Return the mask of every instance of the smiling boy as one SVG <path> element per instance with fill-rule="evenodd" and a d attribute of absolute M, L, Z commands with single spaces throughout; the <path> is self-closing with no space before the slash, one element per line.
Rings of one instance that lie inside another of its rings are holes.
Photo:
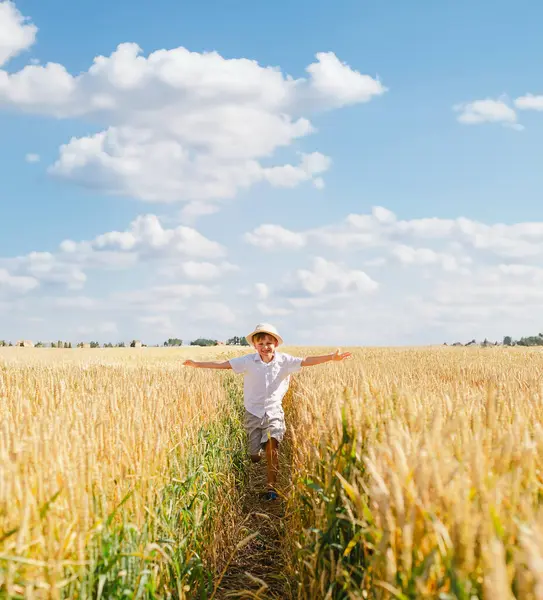
<path fill-rule="evenodd" d="M 291 375 L 299 371 L 301 367 L 313 366 L 332 361 L 341 361 L 351 356 L 349 352 L 343 353 L 337 351 L 333 354 L 300 358 L 276 350 L 284 341 L 273 324 L 261 323 L 245 338 L 256 349 L 255 353 L 219 362 L 210 361 L 202 362 L 187 360 L 184 365 L 198 368 L 231 369 L 236 373 L 244 375 L 245 426 L 247 433 L 251 458 L 254 463 L 259 462 L 264 451 L 267 459 L 267 491 L 264 498 L 271 501 L 277 500 L 278 496 L 275 490 L 279 462 L 278 447 L 284 436 L 286 428 L 282 401 L 288 389 Z"/>

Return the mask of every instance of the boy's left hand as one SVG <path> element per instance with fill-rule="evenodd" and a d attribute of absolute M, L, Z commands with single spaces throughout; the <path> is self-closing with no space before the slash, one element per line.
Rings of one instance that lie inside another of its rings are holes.
<path fill-rule="evenodd" d="M 342 354 L 338 348 L 335 353 L 334 352 L 332 361 L 341 361 L 345 359 L 349 358 L 353 355 L 349 352 L 343 352 Z"/>

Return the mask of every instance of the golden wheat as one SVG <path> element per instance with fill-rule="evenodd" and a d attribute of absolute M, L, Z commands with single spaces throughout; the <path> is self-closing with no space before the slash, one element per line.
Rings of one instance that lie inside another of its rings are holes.
<path fill-rule="evenodd" d="M 536 350 L 493 348 L 477 349 L 437 348 L 359 351 L 347 371 L 332 366 L 325 377 L 315 371 L 302 373 L 296 398 L 289 408 L 294 431 L 295 470 L 313 477 L 319 460 L 335 461 L 336 473 L 320 468 L 320 484 L 344 497 L 325 501 L 315 494 L 309 523 L 296 522 L 298 511 L 293 511 L 293 528 L 301 532 L 306 549 L 302 563 L 292 563 L 297 577 L 301 578 L 300 597 L 451 598 L 542 598 L 543 448 L 543 354 Z M 311 537 L 308 526 L 321 531 L 330 526 L 330 503 L 340 519 L 350 520 L 359 538 L 357 544 L 365 545 L 363 574 L 348 575 L 347 540 L 339 559 L 344 565 L 318 563 L 325 544 Z M 329 448 L 337 448 L 345 429 L 341 408 L 352 436 L 353 457 L 338 461 L 318 443 L 325 438 Z M 291 498 L 292 508 L 300 508 L 300 487 Z M 292 557 L 298 551 L 291 545 L 288 551 Z M 330 415 L 323 425 L 321 414 Z M 345 590 L 337 594 L 338 584 Z M 342 395 L 344 387 L 352 391 Z"/>
<path fill-rule="evenodd" d="M 187 352 L 172 350 L 35 350 L 4 349 L 0 367 L 0 589 L 10 595 L 31 588 L 41 597 L 60 597 L 71 579 L 84 578 L 90 566 L 90 544 L 99 536 L 106 522 L 129 492 L 133 492 L 115 518 L 142 533 L 160 504 L 159 496 L 173 479 L 180 483 L 190 475 L 185 458 L 207 442 L 198 439 L 199 432 L 219 420 L 234 418 L 232 406 L 225 390 L 223 376 L 210 377 L 202 371 L 185 370 L 180 364 Z M 222 549 L 218 543 L 209 547 L 208 556 L 220 562 Z M 221 526 L 228 533 L 228 494 Z M 156 531 L 140 538 L 153 544 Z M 233 484 L 230 479 L 221 482 L 227 492 Z M 196 502 L 192 508 L 195 513 L 202 508 Z M 145 544 L 140 544 L 139 552 L 145 553 Z"/>
<path fill-rule="evenodd" d="M 286 403 L 288 433 L 284 448 L 292 474 L 283 547 L 293 594 L 300 598 L 514 598 L 543 599 L 543 353 L 529 348 L 438 348 L 418 349 L 354 349 L 353 361 L 305 369 L 295 379 Z M 145 557 L 131 586 L 142 586 L 142 573 L 152 572 L 140 597 L 190 597 L 192 580 L 179 573 L 180 564 L 189 564 L 197 546 L 210 573 L 219 573 L 239 538 L 228 544 L 240 520 L 233 463 L 220 462 L 233 453 L 243 456 L 243 432 L 239 422 L 240 379 L 228 373 L 184 369 L 179 365 L 185 357 L 225 358 L 241 351 L 228 349 L 141 349 L 97 350 L 5 349 L 0 356 L 0 592 L 29 597 L 82 597 L 105 586 L 103 572 L 110 546 L 95 546 L 97 532 L 107 524 L 125 524 L 138 532 L 130 552 Z M 176 510 L 191 525 L 186 528 L 202 532 L 174 560 L 161 539 L 172 524 L 163 514 L 191 487 L 187 483 L 213 451 L 213 467 L 209 467 L 209 495 L 222 492 L 220 503 L 199 498 L 189 506 L 179 499 Z M 323 353 L 326 349 L 289 348 L 294 355 Z M 128 583 L 122 568 L 114 576 Z M 219 424 L 235 422 L 233 430 Z M 86 589 L 82 583 L 96 575 Z M 170 486 L 183 481 L 182 490 Z"/>

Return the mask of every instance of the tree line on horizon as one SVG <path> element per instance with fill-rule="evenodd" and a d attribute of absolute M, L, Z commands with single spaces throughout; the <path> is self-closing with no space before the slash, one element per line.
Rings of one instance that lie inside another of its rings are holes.
<path fill-rule="evenodd" d="M 538 335 L 522 337 L 520 339 L 516 340 L 509 336 L 504 337 L 501 345 L 506 346 L 521 346 L 526 347 L 543 346 L 543 333 L 536 334 Z M 483 342 L 479 343 L 474 339 L 467 343 L 455 342 L 452 346 L 472 346 L 479 345 L 484 347 L 491 346 L 497 346 L 501 344 L 496 341 L 491 343 L 486 337 Z"/>
<path fill-rule="evenodd" d="M 79 348 L 87 346 L 91 348 L 121 348 L 128 347 L 124 341 L 113 344 L 109 342 L 102 344 L 96 341 L 80 342 L 75 345 Z M 48 347 L 53 348 L 72 349 L 72 342 L 59 340 L 51 342 L 37 341 L 34 347 L 39 348 Z M 199 338 L 190 342 L 190 346 L 214 346 L 221 345 L 224 343 L 217 340 L 205 338 Z M 239 336 L 234 336 L 226 341 L 225 345 L 247 346 L 249 345 L 245 337 Z M 170 338 L 163 343 L 163 347 L 179 347 L 183 345 L 183 340 L 179 338 Z M 18 345 L 6 340 L 0 340 L 0 347 L 12 347 Z M 132 340 L 128 345 L 129 347 L 137 347 L 140 343 L 136 340 Z M 146 348 L 146 344 L 141 343 L 141 346 Z M 161 347 L 157 343 L 154 347 Z"/>

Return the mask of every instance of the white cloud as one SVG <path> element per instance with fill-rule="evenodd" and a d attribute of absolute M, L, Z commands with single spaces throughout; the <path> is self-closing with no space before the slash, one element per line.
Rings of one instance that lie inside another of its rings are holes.
<path fill-rule="evenodd" d="M 32 153 L 28 153 L 25 157 L 26 162 L 31 163 L 35 163 L 40 162 L 40 157 L 38 154 Z"/>
<path fill-rule="evenodd" d="M 329 168 L 331 161 L 329 158 L 317 152 L 307 155 L 302 155 L 302 159 L 299 166 L 287 165 L 265 169 L 263 171 L 265 179 L 274 186 L 291 188 L 296 186 L 301 182 L 313 179 L 313 176 L 323 173 Z M 323 188 L 324 182 L 320 177 L 313 182 L 317 188 Z"/>
<path fill-rule="evenodd" d="M 265 224 L 260 226 L 253 231 L 249 232 L 244 235 L 244 240 L 248 243 L 255 246 L 270 250 L 283 248 L 298 249 L 306 245 L 306 239 L 304 234 L 296 233 L 277 225 Z"/>
<path fill-rule="evenodd" d="M 471 259 L 464 257 L 460 260 L 451 254 L 439 252 L 428 248 L 416 248 L 402 244 L 392 247 L 390 254 L 403 264 L 410 265 L 437 265 L 446 271 L 454 272 L 468 269 L 464 266 L 471 263 Z"/>
<path fill-rule="evenodd" d="M 144 220 L 121 231 L 107 233 L 85 242 L 65 242 L 57 253 L 36 252 L 14 259 L 0 259 L 0 308 L 11 317 L 6 323 L 11 338 L 38 337 L 27 315 L 42 319 L 38 336 L 43 339 L 69 339 L 79 326 L 87 327 L 92 338 L 107 341 L 111 334 L 127 341 L 137 336 L 149 343 L 162 343 L 164 334 L 193 339 L 200 336 L 223 340 L 247 330 L 262 318 L 281 320 L 281 328 L 293 343 L 362 344 L 423 343 L 530 335 L 539 318 L 543 285 L 543 223 L 485 223 L 462 217 L 447 219 L 432 217 L 404 219 L 383 207 L 376 207 L 364 214 L 351 214 L 339 222 L 299 232 L 286 230 L 293 240 L 303 240 L 304 252 L 290 252 L 287 260 L 276 255 L 257 256 L 241 264 L 234 278 L 218 278 L 230 269 L 225 259 L 198 259 L 176 254 L 173 229 L 166 228 L 159 219 Z M 76 293 L 64 296 L 48 295 L 47 285 L 73 286 L 79 283 L 69 267 L 78 267 L 88 278 L 94 297 Z M 109 257 L 136 256 L 135 271 L 117 284 L 117 277 L 107 273 L 103 279 L 100 272 L 109 268 Z M 116 330 L 101 329 L 101 323 L 116 323 Z M 308 254 L 317 254 L 308 267 L 304 262 Z M 314 336 L 308 335 L 317 320 L 320 325 Z M 258 266 L 265 257 L 265 274 Z M 165 277 L 171 265 L 172 280 Z"/>
<path fill-rule="evenodd" d="M 319 153 L 303 156 L 299 165 L 284 165 L 272 167 L 262 167 L 257 161 L 250 159 L 193 156 L 181 143 L 175 140 L 154 139 L 154 133 L 150 130 L 139 130 L 129 126 L 122 128 L 110 128 L 91 137 L 74 139 L 60 148 L 60 159 L 50 169 L 51 173 L 115 195 L 126 195 L 150 202 L 176 202 L 182 200 L 191 200 L 191 208 L 183 213 L 185 217 L 194 217 L 212 213 L 209 208 L 208 200 L 234 198 L 241 189 L 245 189 L 265 180 L 275 187 L 292 187 L 309 180 L 328 169 L 331 160 Z M 196 209 L 198 201 L 204 202 L 204 208 Z"/>
<path fill-rule="evenodd" d="M 126 231 L 113 231 L 102 234 L 90 241 L 85 241 L 77 243 L 66 239 L 60 246 L 61 251 L 67 255 L 79 252 L 88 254 L 108 251 L 137 253 L 140 258 L 151 258 L 155 256 L 181 256 L 197 258 L 215 258 L 222 257 L 225 253 L 225 249 L 218 243 L 210 240 L 193 228 L 183 225 L 169 229 L 164 227 L 156 215 L 149 214 L 137 216 Z"/>
<path fill-rule="evenodd" d="M 86 283 L 86 276 L 79 265 L 67 263 L 60 260 L 54 254 L 47 252 L 31 252 L 25 256 L 7 259 L 0 259 L 0 264 L 4 266 L 13 276 L 20 280 L 33 282 L 28 285 L 28 290 L 38 288 L 42 283 L 46 284 L 61 285 L 74 290 L 80 289 Z"/>
<path fill-rule="evenodd" d="M 180 217 L 181 221 L 190 224 L 200 217 L 214 214 L 220 210 L 220 206 L 216 204 L 212 204 L 201 202 L 188 202 L 180 212 Z"/>
<path fill-rule="evenodd" d="M 476 252 L 509 259 L 515 258 L 533 259 L 543 256 L 543 222 L 534 222 L 507 224 L 489 224 L 461 217 L 453 219 L 437 218 L 398 219 L 395 214 L 382 207 L 374 207 L 370 214 L 352 214 L 340 223 L 298 232 L 288 230 L 279 225 L 270 224 L 262 225 L 244 235 L 245 241 L 265 249 L 288 248 L 292 250 L 308 246 L 329 247 L 339 250 L 380 250 L 388 255 L 395 249 L 396 258 L 414 264 L 430 264 L 450 268 L 453 259 L 459 264 L 469 265 L 468 252 Z M 421 249 L 413 255 L 413 251 L 401 246 L 411 247 L 420 242 L 439 246 L 448 245 L 448 251 L 434 248 Z"/>
<path fill-rule="evenodd" d="M 460 123 L 467 124 L 478 124 L 487 122 L 500 123 L 516 126 L 517 122 L 517 116 L 515 110 L 502 100 L 486 99 L 467 103 L 455 105 L 454 110 L 460 113 L 457 118 Z"/>
<path fill-rule="evenodd" d="M 378 283 L 371 278 L 363 271 L 350 269 L 341 264 L 329 261 L 321 257 L 315 257 L 312 270 L 300 269 L 296 271 L 294 276 L 295 288 L 311 295 L 315 295 L 327 292 L 362 292 L 366 293 L 373 292 L 378 289 Z"/>
<path fill-rule="evenodd" d="M 386 90 L 379 80 L 366 75 L 361 74 L 339 60 L 333 52 L 316 54 L 317 62 L 310 65 L 306 69 L 310 76 L 310 89 L 314 98 L 318 101 L 326 103 L 329 107 L 336 107 L 370 101 L 374 96 L 382 95 Z"/>
<path fill-rule="evenodd" d="M 34 43 L 37 30 L 36 26 L 29 22 L 17 9 L 13 2 L 4 0 L 0 2 L 0 67 L 21 52 L 31 47 Z"/>
<path fill-rule="evenodd" d="M 520 97 L 515 100 L 515 105 L 518 109 L 523 110 L 530 110 L 543 111 L 543 95 L 537 95 L 527 94 L 527 95 Z"/>
<path fill-rule="evenodd" d="M 498 269 L 499 273 L 514 278 L 521 277 L 525 277 L 530 281 L 534 283 L 543 283 L 543 267 L 541 267 L 523 264 L 499 264 Z"/>
<path fill-rule="evenodd" d="M 0 268 L 0 292 L 3 291 L 23 293 L 29 292 L 39 286 L 39 282 L 34 277 L 13 275 L 7 270 L 3 268 Z"/>
<path fill-rule="evenodd" d="M 325 184 L 324 180 L 320 177 L 318 177 L 313 180 L 313 184 L 316 189 L 320 190 L 324 189 L 325 185 Z"/>
<path fill-rule="evenodd" d="M 89 241 L 65 240 L 59 244 L 58 253 L 32 251 L 26 255 L 12 258 L 0 258 L 0 271 L 5 279 L 0 284 L 4 288 L 32 290 L 44 285 L 64 287 L 71 290 L 80 290 L 86 285 L 89 270 L 135 269 L 139 263 L 157 262 L 156 272 L 171 277 L 181 274 L 185 277 L 202 280 L 211 280 L 232 271 L 239 270 L 237 266 L 225 261 L 216 264 L 196 261 L 190 259 L 216 259 L 225 256 L 225 249 L 222 245 L 207 238 L 193 228 L 185 226 L 166 228 L 155 215 L 143 215 L 136 218 L 125 231 L 112 231 L 101 234 Z M 189 259 L 180 264 L 179 259 Z"/>
<path fill-rule="evenodd" d="M 183 47 L 159 50 L 145 56 L 136 43 L 121 43 L 110 56 L 98 56 L 86 72 L 73 76 L 61 64 L 29 65 L 13 75 L 0 70 L 0 104 L 17 110 L 63 118 L 83 118 L 99 127 L 98 133 L 68 141 L 60 148 L 60 156 L 49 171 L 55 175 L 110 194 L 124 195 L 152 202 L 190 202 L 183 217 L 192 219 L 210 212 L 209 201 L 233 198 L 239 191 L 261 182 L 282 187 L 291 187 L 310 181 L 319 189 L 325 185 L 321 175 L 330 167 L 330 159 L 319 152 L 303 153 L 299 164 L 263 165 L 260 160 L 273 158 L 275 152 L 314 132 L 309 116 L 316 111 L 335 109 L 346 105 L 366 102 L 387 91 L 378 79 L 362 74 L 343 63 L 331 52 L 317 54 L 315 62 L 307 67 L 308 77 L 298 79 L 283 74 L 279 68 L 266 67 L 246 58 L 226 59 L 215 52 L 203 53 L 191 52 Z"/>
<path fill-rule="evenodd" d="M 208 262 L 187 261 L 178 266 L 170 270 L 168 266 L 163 269 L 164 274 L 170 277 L 174 277 L 182 275 L 190 279 L 204 281 L 209 281 L 217 279 L 231 272 L 239 271 L 239 267 L 230 263 L 226 262 L 216 264 Z"/>

